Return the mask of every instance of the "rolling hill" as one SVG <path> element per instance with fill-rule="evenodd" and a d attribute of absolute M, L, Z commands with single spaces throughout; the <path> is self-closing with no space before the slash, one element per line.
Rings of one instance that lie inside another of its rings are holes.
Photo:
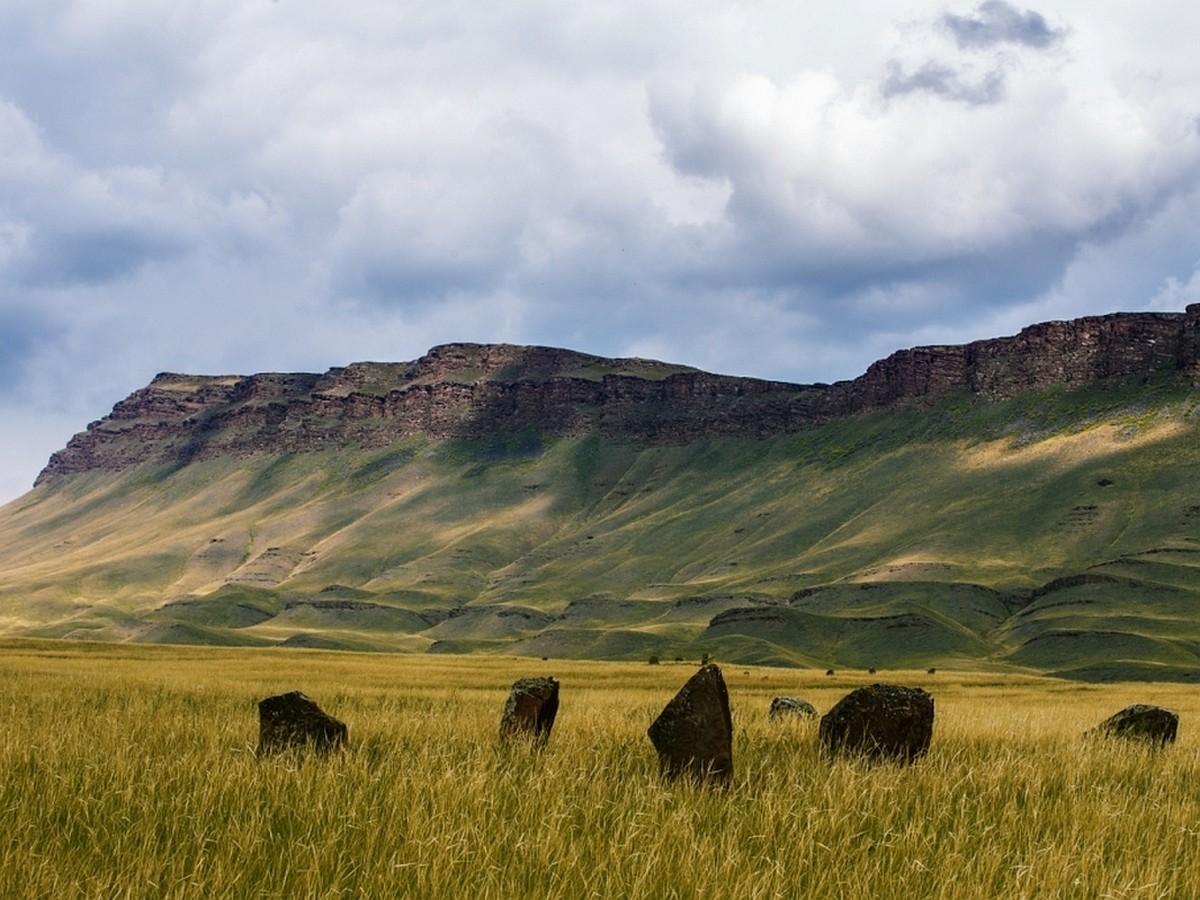
<path fill-rule="evenodd" d="M 0 509 L 0 634 L 98 640 L 639 659 L 713 656 L 731 662 L 830 667 L 1011 667 L 1092 679 L 1139 677 L 1184 680 L 1200 675 L 1200 405 L 1200 307 L 1182 313 L 1122 314 L 1034 326 L 1011 338 L 898 352 L 849 383 L 800 385 L 719 376 L 648 360 L 610 360 L 559 349 L 449 344 L 412 363 L 359 363 L 320 375 L 158 376 L 54 455 L 31 492 Z"/>

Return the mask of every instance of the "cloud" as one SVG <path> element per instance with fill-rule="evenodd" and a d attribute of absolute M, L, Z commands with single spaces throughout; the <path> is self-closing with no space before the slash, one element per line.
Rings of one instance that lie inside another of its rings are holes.
<path fill-rule="evenodd" d="M 920 92 L 969 105 L 992 105 L 1003 101 L 1007 97 L 1009 72 L 1029 64 L 1014 52 L 1024 49 L 1047 50 L 1065 41 L 1067 29 L 1051 29 L 1041 15 L 1033 11 L 1021 11 L 1004 0 L 984 0 L 973 16 L 945 13 L 931 23 L 932 29 L 950 35 L 959 53 L 939 48 L 935 56 L 918 63 L 889 59 L 880 91 L 886 99 Z M 1002 48 L 1007 49 L 981 58 L 978 51 Z"/>
<path fill-rule="evenodd" d="M 1077 248 L 1152 212 L 1165 195 L 1197 178 L 1200 144 L 1178 125 L 1182 119 L 1143 107 L 1137 99 L 1061 84 L 1052 73 L 1025 73 L 1007 103 L 965 104 L 931 110 L 924 99 L 954 86 L 953 74 L 929 71 L 921 90 L 900 91 L 883 103 L 864 87 L 844 84 L 831 74 L 806 74 L 784 83 L 750 75 L 726 84 L 667 85 L 651 95 L 651 113 L 669 160 L 680 172 L 728 184 L 731 192 L 722 226 L 703 234 L 704 254 L 720 272 L 712 277 L 781 284 L 829 298 L 852 296 L 871 287 L 927 281 L 955 284 L 978 305 L 1048 288 L 1061 273 Z"/>
<path fill-rule="evenodd" d="M 994 69 L 985 73 L 978 81 L 969 82 L 961 72 L 950 66 L 928 62 L 916 71 L 906 72 L 898 62 L 893 61 L 881 89 L 884 97 L 889 98 L 915 92 L 928 92 L 952 100 L 972 105 L 988 105 L 1000 102 L 1005 97 L 1005 76 L 1002 70 Z"/>
<path fill-rule="evenodd" d="M 1038 49 L 1044 49 L 1062 42 L 1066 33 L 1065 29 L 1052 29 L 1042 15 L 1032 10 L 1022 11 L 1004 0 L 986 0 L 978 6 L 974 15 L 960 15 L 946 12 L 940 20 L 942 25 L 953 37 L 960 48 L 988 48 L 1003 44 L 1012 44 Z"/>
<path fill-rule="evenodd" d="M 1062 0 L 1051 17 L 1000 1 L 948 8 L 928 0 L 804 4 L 616 0 L 600 5 L 503 0 L 490 4 L 225 0 L 173 5 L 149 0 L 48 0 L 0 5 L 0 31 L 9 37 L 0 86 L 0 349 L 7 350 L 0 400 L 81 426 L 164 368 L 212 372 L 318 369 L 363 358 L 407 359 L 444 340 L 542 342 L 613 355 L 643 353 L 716 370 L 804 381 L 857 376 L 874 358 L 918 341 L 982 338 L 1026 319 L 1168 303 L 1193 291 L 1200 222 L 1200 63 L 1177 36 L 1200 24 L 1200 13 L 1098 0 Z M 30 439 L 0 433 L 0 462 Z"/>
<path fill-rule="evenodd" d="M 0 305 L 0 392 L 12 391 L 19 385 L 26 367 L 37 354 L 56 337 L 57 329 L 44 315 L 32 310 Z"/>
<path fill-rule="evenodd" d="M 142 265 L 182 253 L 217 212 L 180 178 L 167 176 L 159 167 L 125 165 L 90 169 L 46 144 L 39 129 L 22 109 L 0 99 L 0 273 L 27 287 L 110 281 L 127 275 Z"/>

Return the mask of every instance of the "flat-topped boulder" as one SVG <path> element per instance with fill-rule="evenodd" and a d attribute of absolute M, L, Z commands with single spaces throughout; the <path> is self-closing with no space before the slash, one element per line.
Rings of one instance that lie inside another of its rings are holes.
<path fill-rule="evenodd" d="M 1119 711 L 1088 732 L 1088 736 L 1111 737 L 1142 742 L 1159 747 L 1164 747 L 1175 742 L 1178 730 L 1179 716 L 1173 711 L 1161 707 L 1143 704 L 1134 704 Z"/>
<path fill-rule="evenodd" d="M 832 757 L 861 757 L 874 761 L 888 761 L 910 764 L 925 754 L 930 746 L 934 717 L 934 702 L 932 696 L 920 688 L 879 683 L 856 689 L 844 697 L 820 720 L 819 740 L 823 749 Z"/>

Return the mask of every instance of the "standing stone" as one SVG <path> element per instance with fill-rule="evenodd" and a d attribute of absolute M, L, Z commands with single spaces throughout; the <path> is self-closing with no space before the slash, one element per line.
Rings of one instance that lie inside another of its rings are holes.
<path fill-rule="evenodd" d="M 347 740 L 347 725 L 323 712 L 315 702 L 299 691 L 269 697 L 259 702 L 260 733 L 257 751 L 259 756 L 295 749 L 311 748 L 322 753 L 341 748 Z"/>
<path fill-rule="evenodd" d="M 818 717 L 818 712 L 812 704 L 799 698 L 782 696 L 773 698 L 769 710 L 769 719 L 788 717 L 798 717 L 808 719 L 814 719 Z"/>
<path fill-rule="evenodd" d="M 666 706 L 648 730 L 648 735 L 659 755 L 661 775 L 671 781 L 684 775 L 699 782 L 710 781 L 725 787 L 731 782 L 733 774 L 732 743 L 732 723 L 727 689 L 719 667 L 714 664 L 706 664 L 697 671 Z"/>
<path fill-rule="evenodd" d="M 1118 712 L 1091 730 L 1087 734 L 1105 737 L 1115 737 L 1146 742 L 1162 748 L 1176 740 L 1179 719 L 1178 714 L 1165 708 L 1142 704 L 1134 704 Z"/>
<path fill-rule="evenodd" d="M 886 684 L 873 684 L 853 691 L 837 703 L 821 720 L 819 728 L 819 743 L 832 756 L 863 756 L 871 760 L 888 760 L 900 763 L 911 763 L 926 753 L 931 742 L 934 714 L 934 699 L 922 689 Z"/>
<path fill-rule="evenodd" d="M 559 684 L 553 677 L 530 677 L 517 680 L 513 685 L 503 711 L 500 732 L 502 740 L 518 736 L 532 736 L 538 744 L 548 741 L 559 705 Z"/>

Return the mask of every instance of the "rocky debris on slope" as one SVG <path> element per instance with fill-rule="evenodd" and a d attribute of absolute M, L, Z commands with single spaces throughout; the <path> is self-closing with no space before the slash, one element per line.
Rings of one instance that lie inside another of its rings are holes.
<path fill-rule="evenodd" d="M 604 358 L 555 348 L 467 344 L 443 345 L 410 363 L 358 363 L 319 375 L 299 373 L 226 376 L 159 375 L 54 454 L 35 483 L 87 470 L 119 471 L 144 462 L 182 464 L 215 457 L 306 452 L 347 447 L 380 448 L 411 436 L 476 440 L 499 434 L 599 434 L 614 440 L 659 444 L 730 435 L 763 437 L 801 431 L 846 415 L 907 403 L 933 403 L 960 392 L 998 401 L 1031 390 L 1164 375 L 1195 380 L 1200 373 L 1200 307 L 1197 303 L 1182 313 L 1126 313 L 1034 325 L 1013 336 L 957 346 L 932 346 L 903 350 L 873 364 L 855 381 L 808 385 L 717 375 L 649 360 Z"/>

